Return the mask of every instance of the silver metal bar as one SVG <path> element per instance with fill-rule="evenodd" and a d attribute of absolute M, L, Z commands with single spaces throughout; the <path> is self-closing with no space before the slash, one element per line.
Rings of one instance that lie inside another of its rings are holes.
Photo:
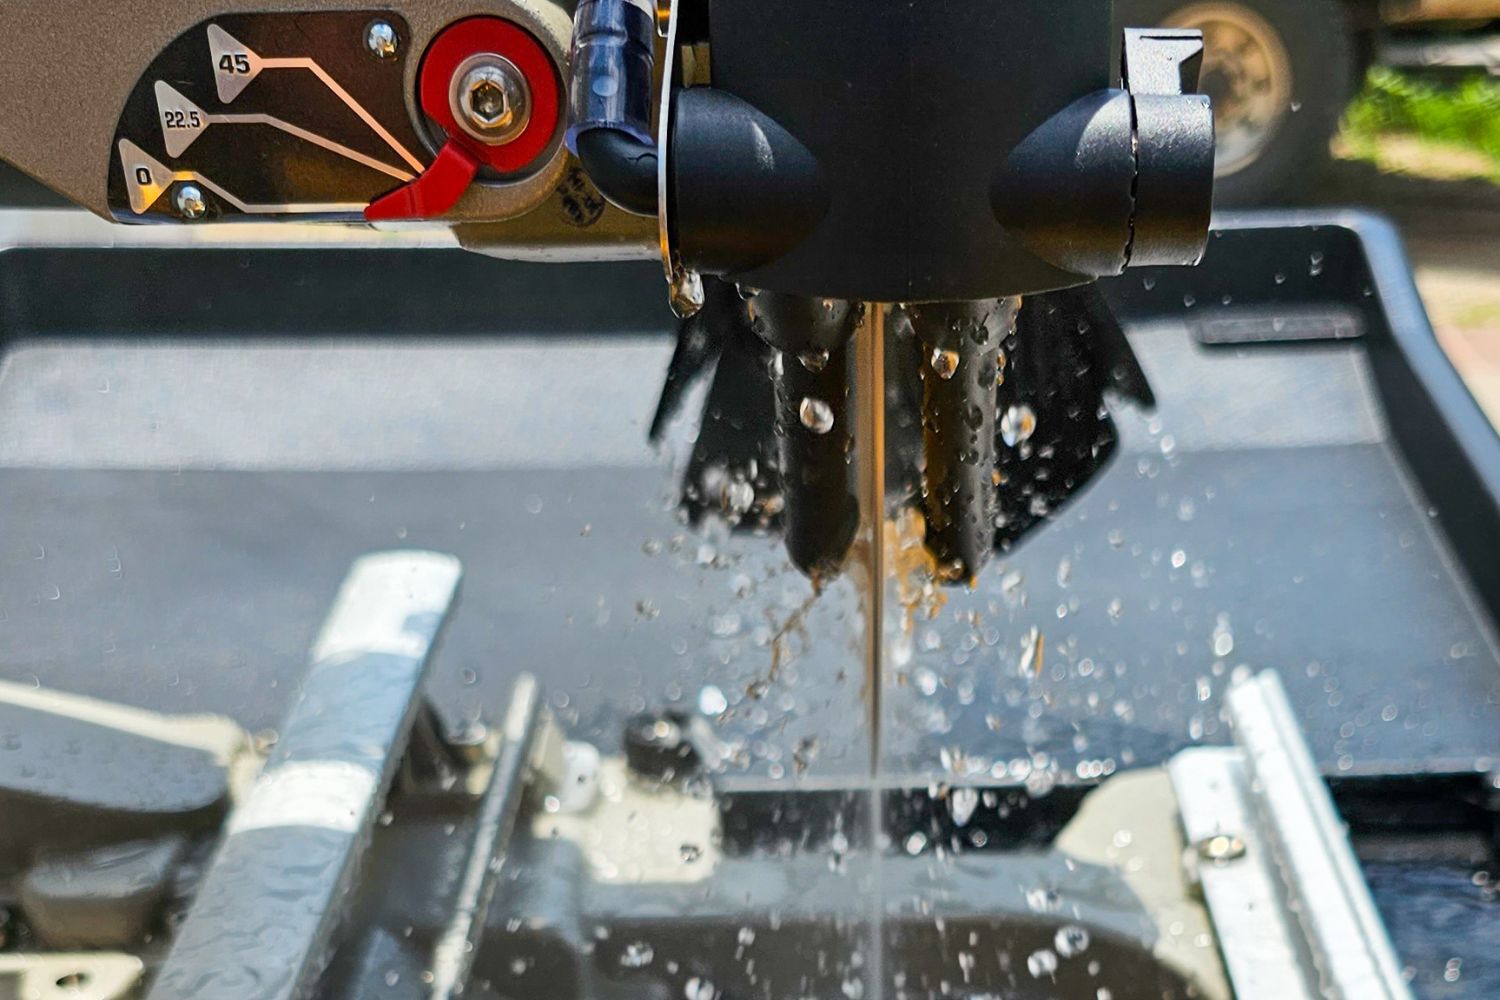
<path fill-rule="evenodd" d="M 1226 704 L 1237 743 L 1244 752 L 1246 768 L 1265 829 L 1272 836 L 1304 933 L 1312 944 L 1325 992 L 1352 1000 L 1405 999 L 1411 995 L 1329 793 L 1303 739 L 1278 676 L 1272 671 L 1230 690 Z"/>
<path fill-rule="evenodd" d="M 434 947 L 432 966 L 433 981 L 428 995 L 434 1000 L 445 1000 L 462 994 L 476 955 L 525 787 L 528 767 L 543 716 L 540 688 L 533 676 L 523 674 L 515 681 L 496 762 L 476 815 L 474 836 L 459 883 L 453 913 Z"/>
<path fill-rule="evenodd" d="M 1280 889 L 1280 870 L 1270 845 L 1260 833 L 1241 751 L 1235 748 L 1203 747 L 1182 751 L 1169 761 L 1169 774 L 1177 794 L 1180 816 L 1187 841 L 1204 854 L 1217 839 L 1225 846 L 1217 859 L 1200 856 L 1196 863 L 1199 883 L 1211 917 L 1226 969 L 1237 1000 L 1321 1000 L 1309 978 L 1312 956 Z"/>
<path fill-rule="evenodd" d="M 223 838 L 149 995 L 149 1000 L 223 997 L 238 1000 L 297 1000 L 310 996 L 323 972 L 375 821 L 398 766 L 419 705 L 422 683 L 438 637 L 454 601 L 461 576 L 460 562 L 451 556 L 427 552 L 392 552 L 366 556 L 354 564 L 314 647 L 312 661 L 274 751 L 248 795 L 230 815 Z"/>
<path fill-rule="evenodd" d="M 1303 740 L 1277 675 L 1269 671 L 1232 689 L 1226 703 L 1237 746 L 1232 748 L 1196 748 L 1177 754 L 1168 765 L 1186 838 L 1196 849 L 1198 876 L 1237 1000 L 1410 1000 L 1410 993 L 1331 798 Z"/>

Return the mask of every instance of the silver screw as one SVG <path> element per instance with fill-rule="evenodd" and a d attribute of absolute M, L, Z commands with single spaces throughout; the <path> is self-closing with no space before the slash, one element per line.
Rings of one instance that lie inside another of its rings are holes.
<path fill-rule="evenodd" d="M 486 67 L 475 71 L 465 80 L 467 106 L 473 123 L 482 128 L 503 128 L 513 120 L 513 111 L 507 90 L 505 77 L 498 68 Z"/>
<path fill-rule="evenodd" d="M 530 92 L 525 77 L 513 63 L 498 54 L 484 53 L 468 58 L 457 69 L 450 97 L 456 119 L 465 132 L 488 145 L 502 145 L 516 139 L 530 121 Z"/>
<path fill-rule="evenodd" d="M 376 21 L 369 26 L 367 30 L 365 40 L 368 50 L 379 59 L 392 59 L 398 52 L 400 43 L 398 34 L 395 29 L 390 23 L 383 21 Z"/>
<path fill-rule="evenodd" d="M 203 218 L 207 212 L 207 205 L 203 193 L 198 186 L 189 183 L 181 186 L 177 191 L 174 197 L 174 204 L 179 215 L 188 220 L 197 220 Z"/>
<path fill-rule="evenodd" d="M 1196 848 L 1201 859 L 1216 864 L 1224 864 L 1238 859 L 1246 855 L 1246 844 L 1239 836 L 1231 834 L 1219 834 L 1197 841 Z"/>

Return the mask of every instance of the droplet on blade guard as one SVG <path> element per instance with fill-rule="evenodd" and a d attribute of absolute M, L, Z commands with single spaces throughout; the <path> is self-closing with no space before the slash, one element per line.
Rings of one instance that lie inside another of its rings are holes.
<path fill-rule="evenodd" d="M 822 435 L 832 430 L 835 420 L 831 407 L 825 401 L 812 397 L 804 397 L 799 406 L 799 419 L 803 426 L 815 434 Z"/>
<path fill-rule="evenodd" d="M 930 364 L 933 371 L 940 379 L 949 380 L 956 374 L 960 364 L 960 359 L 957 351 L 940 348 L 934 348 L 930 357 Z"/>

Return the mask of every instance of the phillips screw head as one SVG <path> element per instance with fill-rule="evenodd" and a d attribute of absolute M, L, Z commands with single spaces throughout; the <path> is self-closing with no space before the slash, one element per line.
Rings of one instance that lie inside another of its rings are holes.
<path fill-rule="evenodd" d="M 367 28 L 365 42 L 367 49 L 376 57 L 383 60 L 394 58 L 399 51 L 400 43 L 398 34 L 393 26 L 389 22 L 383 21 L 376 21 Z"/>
<path fill-rule="evenodd" d="M 174 205 L 178 213 L 182 218 L 192 221 L 202 219 L 207 213 L 207 205 L 205 197 L 202 191 L 197 185 L 189 183 L 179 187 L 174 196 Z"/>

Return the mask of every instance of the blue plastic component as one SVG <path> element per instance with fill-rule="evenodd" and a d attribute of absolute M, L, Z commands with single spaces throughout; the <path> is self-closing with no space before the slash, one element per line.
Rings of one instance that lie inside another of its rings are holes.
<path fill-rule="evenodd" d="M 568 149 L 577 154 L 576 138 L 580 132 L 596 128 L 612 128 L 626 133 L 645 143 L 655 144 L 651 128 L 652 77 L 654 54 L 652 20 L 646 11 L 630 0 L 581 0 L 576 11 L 569 92 L 569 123 L 565 139 Z"/>

